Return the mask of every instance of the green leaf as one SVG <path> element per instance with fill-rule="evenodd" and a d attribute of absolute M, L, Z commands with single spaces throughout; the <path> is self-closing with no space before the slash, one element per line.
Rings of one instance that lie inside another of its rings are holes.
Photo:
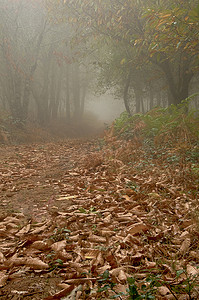
<path fill-rule="evenodd" d="M 182 270 L 184 269 L 176 271 L 176 274 L 177 278 L 186 271 Z"/>

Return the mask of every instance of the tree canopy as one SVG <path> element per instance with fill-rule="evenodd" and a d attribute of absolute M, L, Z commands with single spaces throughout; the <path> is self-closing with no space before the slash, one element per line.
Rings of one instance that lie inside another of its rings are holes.
<path fill-rule="evenodd" d="M 95 0 L 97 1 L 89 0 L 82 1 L 76 0 L 67 0 L 60 2 L 69 14 L 68 19 L 71 23 L 75 24 L 77 31 L 76 39 L 80 41 L 92 37 L 94 41 L 97 39 L 104 43 L 111 40 L 116 46 L 121 44 L 124 49 L 121 59 L 123 63 L 127 61 L 125 53 L 127 48 L 130 55 L 128 61 L 126 74 L 127 78 L 130 69 L 135 68 L 140 69 L 144 66 L 154 64 L 162 71 L 167 83 L 170 95 L 169 104 L 173 103 L 177 104 L 189 96 L 189 85 L 194 73 L 198 72 L 199 58 L 198 52 L 199 48 L 199 6 L 198 1 L 194 0 L 187 1 L 181 0 L 174 1 L 136 0 L 127 0 L 123 1 L 115 0 Z"/>

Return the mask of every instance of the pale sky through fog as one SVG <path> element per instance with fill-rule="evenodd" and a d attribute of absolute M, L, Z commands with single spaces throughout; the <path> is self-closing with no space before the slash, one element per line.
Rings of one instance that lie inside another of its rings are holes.
<path fill-rule="evenodd" d="M 86 105 L 85 110 L 91 112 L 93 112 L 101 121 L 109 123 L 112 122 L 115 118 L 119 117 L 120 114 L 125 111 L 125 108 L 123 103 L 122 100 L 118 100 L 114 99 L 111 95 L 104 95 L 97 97 L 86 102 Z"/>

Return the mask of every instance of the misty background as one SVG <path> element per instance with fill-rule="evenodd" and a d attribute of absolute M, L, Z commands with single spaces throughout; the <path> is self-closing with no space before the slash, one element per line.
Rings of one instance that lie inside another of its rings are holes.
<path fill-rule="evenodd" d="M 60 128 L 68 134 L 71 127 L 73 131 L 79 127 L 79 134 L 85 134 L 83 127 L 89 132 L 89 128 L 95 129 L 99 128 L 103 130 L 105 122 L 109 124 L 125 110 L 131 115 L 135 113 L 146 112 L 156 106 L 161 106 L 165 107 L 171 104 L 177 104 L 188 96 L 198 92 L 198 70 L 189 72 L 196 54 L 186 54 L 186 60 L 182 58 L 185 52 L 180 49 L 174 58 L 156 62 L 147 64 L 142 62 L 138 65 L 138 60 L 135 55 L 135 49 L 129 46 L 128 42 L 120 42 L 119 36 L 116 41 L 111 35 L 113 30 L 109 24 L 107 34 L 99 37 L 91 35 L 95 26 L 91 24 L 95 18 L 94 13 L 89 22 L 91 30 L 83 26 L 81 18 L 85 18 L 85 14 L 79 15 L 78 21 L 66 1 L 24 0 L 0 0 L 0 7 L 0 106 L 1 130 L 6 130 L 4 124 L 10 123 L 22 128 L 29 123 L 46 128 Z M 198 95 L 190 105 L 195 108 L 199 108 Z M 136 28 L 128 24 L 124 25 L 130 28 L 132 37 Z M 67 1 L 70 3 L 74 5 L 75 1 Z M 111 5 L 108 9 L 110 14 Z"/>

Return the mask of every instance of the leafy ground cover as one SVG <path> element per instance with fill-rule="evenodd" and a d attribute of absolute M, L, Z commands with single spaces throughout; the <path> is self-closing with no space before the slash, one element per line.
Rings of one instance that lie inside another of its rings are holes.
<path fill-rule="evenodd" d="M 199 213 L 198 209 L 199 193 L 199 164 L 197 128 L 198 120 L 194 115 L 185 117 L 182 111 L 173 113 L 173 118 L 169 116 L 165 110 L 156 109 L 145 115 L 140 115 L 130 118 L 123 114 L 105 134 L 103 138 L 89 140 L 73 139 L 50 143 L 12 146 L 4 145 L 0 147 L 0 274 L 0 299 L 117 299 L 199 299 L 198 269 L 199 263 Z"/>

